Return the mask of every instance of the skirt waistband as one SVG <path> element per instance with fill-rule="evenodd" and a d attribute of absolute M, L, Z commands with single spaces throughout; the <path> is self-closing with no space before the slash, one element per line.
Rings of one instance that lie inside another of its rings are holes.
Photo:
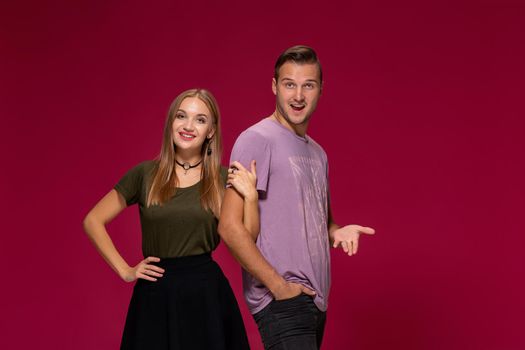
<path fill-rule="evenodd" d="M 211 263 L 213 260 L 211 256 L 211 252 L 207 253 L 201 254 L 200 255 L 186 256 L 171 258 L 160 258 L 160 262 L 151 263 L 162 268 L 167 269 L 175 270 L 184 269 L 190 269 L 194 268 Z"/>

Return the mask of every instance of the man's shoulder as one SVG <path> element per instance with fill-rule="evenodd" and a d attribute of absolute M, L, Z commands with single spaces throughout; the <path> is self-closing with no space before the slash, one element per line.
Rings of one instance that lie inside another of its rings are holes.
<path fill-rule="evenodd" d="M 254 124 L 242 132 L 237 139 L 237 143 L 242 142 L 267 142 L 271 139 L 272 135 L 271 129 L 271 125 L 267 119 L 263 119 L 258 122 Z"/>

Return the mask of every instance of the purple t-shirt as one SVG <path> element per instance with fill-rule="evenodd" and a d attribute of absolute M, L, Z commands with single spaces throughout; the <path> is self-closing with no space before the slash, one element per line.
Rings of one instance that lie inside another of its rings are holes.
<path fill-rule="evenodd" d="M 237 139 L 231 154 L 231 161 L 239 161 L 247 168 L 251 160 L 256 159 L 257 177 L 257 188 L 259 192 L 260 230 L 256 245 L 269 263 L 288 281 L 302 284 L 316 291 L 315 303 L 321 311 L 326 311 L 330 282 L 330 265 L 329 240 L 327 224 L 328 216 L 328 202 L 327 159 L 326 154 L 319 144 L 309 137 L 300 137 L 273 119 L 266 118 L 244 131 Z M 243 270 L 243 282 L 245 298 L 252 314 L 257 313 L 274 299 L 267 287 Z"/>

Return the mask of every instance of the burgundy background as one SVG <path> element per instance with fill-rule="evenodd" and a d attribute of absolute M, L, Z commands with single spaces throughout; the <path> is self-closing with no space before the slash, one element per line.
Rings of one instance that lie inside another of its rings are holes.
<path fill-rule="evenodd" d="M 229 2 L 119 1 L 4 1 L 0 6 L 0 111 L 2 118 L 2 265 L 0 348 L 117 349 L 132 286 L 121 281 L 100 258 L 81 230 L 81 219 L 132 165 L 158 154 L 165 114 L 172 99 L 185 88 L 208 87 L 217 96 L 223 116 L 226 162 L 234 140 L 242 130 L 273 111 L 275 99 L 271 92 L 272 65 L 281 50 L 301 42 L 317 49 L 325 69 L 325 89 L 308 133 L 324 146 L 329 156 L 334 215 L 339 223 L 362 223 L 376 228 L 377 236 L 363 238 L 358 256 L 349 258 L 339 251 L 333 251 L 333 282 L 324 349 L 523 349 L 524 299 L 524 175 L 525 9 L 523 1 L 456 1 L 394 2 L 378 1 L 308 2 L 233 1 Z M 115 242 L 130 264 L 140 260 L 138 209 L 128 210 L 109 227 Z M 241 297 L 239 268 L 222 244 L 215 255 L 227 274 L 240 302 L 253 349 L 261 349 L 259 337 Z"/>

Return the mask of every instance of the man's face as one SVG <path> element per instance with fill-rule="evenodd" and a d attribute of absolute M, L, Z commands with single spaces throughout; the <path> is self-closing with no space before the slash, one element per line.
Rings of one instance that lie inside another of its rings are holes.
<path fill-rule="evenodd" d="M 277 110 L 279 113 L 292 128 L 299 127 L 306 127 L 308 121 L 315 109 L 321 93 L 321 84 L 319 74 L 319 70 L 317 64 L 299 64 L 292 62 L 287 62 L 280 67 L 278 82 L 273 78 L 272 89 L 276 97 Z"/>

